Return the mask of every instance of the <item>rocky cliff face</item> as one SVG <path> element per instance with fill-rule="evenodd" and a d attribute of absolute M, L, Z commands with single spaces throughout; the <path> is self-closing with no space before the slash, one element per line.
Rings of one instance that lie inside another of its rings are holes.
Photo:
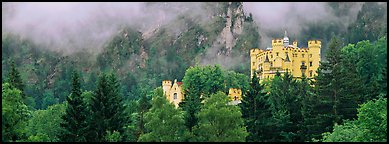
<path fill-rule="evenodd" d="M 228 5 L 227 11 L 225 15 L 226 17 L 226 21 L 225 26 L 215 44 L 213 45 L 216 46 L 221 44 L 223 45 L 221 46 L 226 48 L 224 49 L 217 54 L 219 55 L 224 54 L 228 56 L 229 55 L 231 54 L 232 49 L 235 45 L 238 38 L 242 33 L 243 29 L 243 25 L 245 16 L 243 11 L 243 7 L 242 2 L 229 2 Z"/>

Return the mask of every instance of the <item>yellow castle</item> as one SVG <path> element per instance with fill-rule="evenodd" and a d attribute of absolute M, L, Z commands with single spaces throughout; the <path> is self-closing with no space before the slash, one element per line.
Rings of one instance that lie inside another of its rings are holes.
<path fill-rule="evenodd" d="M 163 80 L 162 83 L 163 92 L 169 102 L 174 104 L 176 107 L 177 108 L 179 103 L 184 99 L 184 94 L 181 87 L 183 83 L 181 82 L 177 82 L 177 80 L 175 78 L 173 85 L 171 80 Z M 241 103 L 241 97 L 242 93 L 241 89 L 233 88 L 229 88 L 229 93 L 228 95 L 231 101 L 229 104 L 235 105 Z"/>
<path fill-rule="evenodd" d="M 268 78 L 273 78 L 276 72 L 284 73 L 287 71 L 292 74 L 294 78 L 300 78 L 304 75 L 309 78 L 311 78 L 316 75 L 316 71 L 319 66 L 320 59 L 321 41 L 317 40 L 312 40 L 308 41 L 308 48 L 299 48 L 296 41 L 293 42 L 293 45 L 289 45 L 289 39 L 287 36 L 287 32 L 285 31 L 284 39 L 272 39 L 272 48 L 267 48 L 266 50 L 256 49 L 250 49 L 251 65 L 251 77 L 253 76 L 254 72 L 256 72 L 261 81 Z"/>
<path fill-rule="evenodd" d="M 162 86 L 164 94 L 169 102 L 173 103 L 177 108 L 178 106 L 178 105 L 183 99 L 183 93 L 181 89 L 182 82 L 177 82 L 176 78 L 172 86 L 172 82 L 169 80 L 163 80 L 162 82 Z"/>

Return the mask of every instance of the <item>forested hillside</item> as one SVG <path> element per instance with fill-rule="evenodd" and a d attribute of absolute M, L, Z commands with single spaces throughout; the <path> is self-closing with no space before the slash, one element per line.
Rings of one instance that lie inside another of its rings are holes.
<path fill-rule="evenodd" d="M 301 43 L 315 38 L 322 40 L 322 61 L 314 81 L 310 79 L 294 80 L 290 74 L 278 75 L 271 81 L 259 85 L 257 77 L 250 79 L 249 49 L 261 46 L 261 20 L 254 20 L 252 14 L 243 12 L 244 6 L 241 2 L 202 3 L 201 7 L 207 17 L 205 21 L 188 11 L 179 14 L 167 23 L 141 32 L 136 26 L 124 25 L 104 43 L 100 52 L 84 49 L 70 53 L 52 50 L 50 46 L 37 43 L 26 37 L 7 31 L 2 31 L 2 141 L 45 141 L 49 142 L 64 141 L 68 142 L 81 141 L 127 141 L 253 141 L 258 142 L 353 141 L 387 141 L 386 109 L 387 71 L 387 4 L 367 2 L 362 4 L 355 20 L 346 25 L 340 22 L 306 23 L 297 39 Z M 175 80 L 182 80 L 186 98 L 177 109 L 165 99 L 160 88 L 162 80 Z M 348 9 L 356 7 L 357 3 L 325 3 L 338 18 L 347 15 Z M 227 92 L 230 87 L 240 88 L 243 92 L 242 104 L 237 105 L 225 105 L 228 101 Z M 274 38 L 282 37 L 284 31 L 280 28 L 280 32 L 274 32 Z M 152 5 L 163 5 L 158 3 L 148 3 Z"/>

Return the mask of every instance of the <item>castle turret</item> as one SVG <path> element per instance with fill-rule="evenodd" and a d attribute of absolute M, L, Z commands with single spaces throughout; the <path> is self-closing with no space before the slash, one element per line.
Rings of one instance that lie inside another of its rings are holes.
<path fill-rule="evenodd" d="M 170 90 L 172 86 L 172 82 L 169 80 L 164 80 L 163 79 L 162 84 L 164 95 L 168 98 L 169 98 L 170 92 Z"/>
<path fill-rule="evenodd" d="M 308 66 L 307 73 L 308 71 L 308 77 L 313 77 L 311 76 L 317 75 L 316 72 L 317 68 L 318 70 L 320 60 L 321 60 L 320 52 L 321 50 L 321 41 L 317 40 L 311 40 L 309 41 L 308 42 L 308 50 L 309 48 L 308 57 L 309 61 L 307 66 Z"/>
<path fill-rule="evenodd" d="M 289 45 L 289 38 L 287 36 L 287 31 L 285 31 L 283 42 L 285 48 L 286 47 Z"/>
<path fill-rule="evenodd" d="M 272 42 L 272 49 L 274 50 L 278 48 L 282 48 L 284 44 L 283 43 L 283 39 L 273 39 Z"/>
<path fill-rule="evenodd" d="M 258 49 L 251 49 L 250 51 L 250 55 L 251 65 L 250 63 L 251 67 L 250 69 L 251 71 L 251 77 L 253 76 L 253 72 L 254 72 L 258 69 L 258 65 L 259 63 L 257 61 L 257 56 L 260 52 L 260 50 Z"/>

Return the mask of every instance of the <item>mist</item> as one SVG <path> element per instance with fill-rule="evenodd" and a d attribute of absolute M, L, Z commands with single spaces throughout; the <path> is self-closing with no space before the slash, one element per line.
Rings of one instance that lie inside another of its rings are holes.
<path fill-rule="evenodd" d="M 9 32 L 17 34 L 24 38 L 30 39 L 34 42 L 52 50 L 59 51 L 69 54 L 82 49 L 95 53 L 100 52 L 103 46 L 113 35 L 118 33 L 123 26 L 130 26 L 142 32 L 146 31 L 157 26 L 164 25 L 189 9 L 195 9 L 199 7 L 200 3 L 146 3 L 140 2 L 106 3 L 94 2 L 82 3 L 78 2 L 66 3 L 31 3 L 25 2 L 23 3 L 2 3 L 2 32 Z M 191 13 L 194 15 L 197 13 Z"/>
<path fill-rule="evenodd" d="M 358 13 L 362 6 L 362 3 L 358 3 L 350 9 L 347 14 L 340 16 L 335 15 L 332 8 L 330 8 L 326 2 L 264 2 L 258 3 L 248 2 L 244 2 L 243 5 L 246 16 L 252 13 L 254 21 L 258 24 L 261 37 L 261 42 L 260 44 L 261 48 L 271 47 L 271 39 L 276 38 L 283 38 L 285 29 L 288 33 L 289 39 L 299 37 L 304 26 L 309 23 L 320 23 L 337 22 L 344 25 L 342 26 L 345 28 L 351 23 L 355 21 Z M 274 33 L 278 33 L 278 37 L 273 37 L 269 34 Z"/>
<path fill-rule="evenodd" d="M 71 54 L 80 50 L 85 50 L 94 54 L 98 54 L 113 35 L 117 34 L 125 26 L 129 26 L 147 34 L 149 38 L 152 31 L 158 27 L 167 24 L 182 14 L 188 17 L 192 17 L 197 22 L 206 22 L 209 18 L 205 11 L 202 11 L 202 3 L 153 3 L 133 2 L 111 3 L 91 2 L 85 3 L 76 2 L 70 3 L 26 3 L 2 3 L 2 32 L 9 32 L 17 34 L 49 49 L 62 52 L 66 55 Z M 301 32 L 306 24 L 311 23 L 321 23 L 336 22 L 342 24 L 346 28 L 350 23 L 354 22 L 359 11 L 363 3 L 359 3 L 349 9 L 348 13 L 340 16 L 336 16 L 331 8 L 325 2 L 297 3 L 277 2 L 263 3 L 243 2 L 243 9 L 246 16 L 252 13 L 255 23 L 258 24 L 261 39 L 258 40 L 260 48 L 264 49 L 271 46 L 271 39 L 276 38 L 282 38 L 286 29 L 291 40 L 293 40 L 301 35 Z M 219 50 L 224 46 L 215 44 L 207 50 L 200 61 L 201 64 L 219 64 L 223 67 L 228 69 L 233 67 L 234 65 L 246 62 L 246 58 L 232 55 L 228 56 L 219 54 Z M 174 27 L 166 29 L 177 35 L 178 35 L 188 28 L 179 22 L 174 24 Z M 273 37 L 275 32 L 278 37 Z"/>

